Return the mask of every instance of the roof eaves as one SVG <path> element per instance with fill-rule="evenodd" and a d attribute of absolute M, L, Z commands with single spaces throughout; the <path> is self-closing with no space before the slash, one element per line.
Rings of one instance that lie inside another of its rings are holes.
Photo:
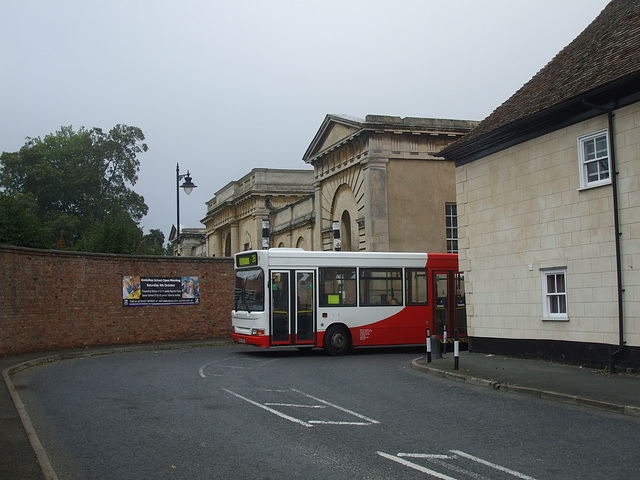
<path fill-rule="evenodd" d="M 605 86 L 583 94 L 551 107 L 487 132 L 469 140 L 463 138 L 442 150 L 439 156 L 449 159 L 455 159 L 457 166 L 468 163 L 553 131 L 594 117 L 602 114 L 609 110 L 616 109 L 640 101 L 640 70 L 631 75 Z"/>

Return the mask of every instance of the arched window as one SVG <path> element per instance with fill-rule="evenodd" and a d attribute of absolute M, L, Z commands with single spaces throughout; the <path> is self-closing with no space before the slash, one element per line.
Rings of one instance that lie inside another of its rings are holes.
<path fill-rule="evenodd" d="M 340 221 L 340 236 L 342 248 L 343 251 L 352 251 L 351 230 L 351 217 L 348 211 L 346 209 L 342 214 Z"/>
<path fill-rule="evenodd" d="M 226 257 L 230 257 L 231 255 L 231 235 L 232 234 L 228 233 L 225 238 L 224 256 Z"/>
<path fill-rule="evenodd" d="M 341 250 L 346 251 L 354 251 L 359 249 L 359 233 L 354 219 L 358 212 L 357 203 L 353 192 L 350 186 L 346 184 L 342 184 L 335 192 L 332 208 L 332 214 L 333 220 L 338 222 L 340 230 Z"/>

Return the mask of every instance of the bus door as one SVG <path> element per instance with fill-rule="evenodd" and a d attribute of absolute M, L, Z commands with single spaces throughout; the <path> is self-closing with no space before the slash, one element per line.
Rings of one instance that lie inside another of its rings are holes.
<path fill-rule="evenodd" d="M 466 345 L 467 337 L 466 310 L 464 287 L 464 273 L 451 271 L 439 271 L 434 273 L 434 319 L 435 331 L 441 341 L 453 342 L 456 328 L 458 330 L 460 345 Z"/>
<path fill-rule="evenodd" d="M 271 271 L 270 285 L 271 295 L 271 342 L 272 346 L 297 345 L 315 345 L 315 327 L 314 272 L 310 270 L 284 270 L 282 271 Z"/>
<path fill-rule="evenodd" d="M 295 305 L 295 345 L 301 345 L 308 344 L 313 345 L 315 341 L 315 298 L 314 271 L 311 270 L 307 271 L 296 270 L 296 284 L 295 286 L 297 295 Z"/>

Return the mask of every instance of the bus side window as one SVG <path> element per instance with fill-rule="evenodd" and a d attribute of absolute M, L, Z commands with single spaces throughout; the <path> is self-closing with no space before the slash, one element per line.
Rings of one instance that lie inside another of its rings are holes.
<path fill-rule="evenodd" d="M 391 305 L 402 305 L 402 269 L 385 269 L 363 268 L 360 271 L 360 284 L 361 304 L 368 306 Z"/>
<path fill-rule="evenodd" d="M 320 268 L 320 307 L 341 306 L 356 306 L 356 272 L 355 268 Z"/>
<path fill-rule="evenodd" d="M 407 304 L 412 305 L 428 305 L 428 279 L 427 268 L 424 269 L 406 269 L 406 282 Z"/>

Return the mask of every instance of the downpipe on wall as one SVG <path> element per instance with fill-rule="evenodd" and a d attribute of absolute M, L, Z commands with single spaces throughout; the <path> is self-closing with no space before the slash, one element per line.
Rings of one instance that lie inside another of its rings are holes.
<path fill-rule="evenodd" d="M 622 234 L 620 230 L 619 219 L 619 213 L 617 189 L 617 179 L 618 173 L 616 164 L 614 138 L 613 111 L 608 109 L 607 113 L 609 128 L 609 138 L 611 161 L 613 201 L 615 235 L 616 257 L 617 280 L 618 286 L 618 299 L 619 349 L 614 352 L 610 355 L 610 369 L 611 373 L 616 373 L 616 359 L 623 357 L 625 343 L 624 338 L 623 292 L 624 293 L 622 274 L 622 268 L 620 238 Z"/>
<path fill-rule="evenodd" d="M 623 291 L 622 267 L 620 238 L 622 234 L 620 230 L 619 219 L 619 213 L 617 187 L 617 170 L 615 154 L 613 112 L 616 107 L 615 103 L 611 108 L 607 108 L 592 104 L 583 99 L 582 101 L 585 106 L 595 109 L 607 114 L 608 121 L 610 157 L 610 166 L 612 185 L 613 204 L 616 259 L 617 283 L 618 317 L 619 341 L 617 350 L 610 354 L 609 359 L 610 373 L 616 373 L 616 361 L 622 357 L 625 351 L 624 328 Z"/>

